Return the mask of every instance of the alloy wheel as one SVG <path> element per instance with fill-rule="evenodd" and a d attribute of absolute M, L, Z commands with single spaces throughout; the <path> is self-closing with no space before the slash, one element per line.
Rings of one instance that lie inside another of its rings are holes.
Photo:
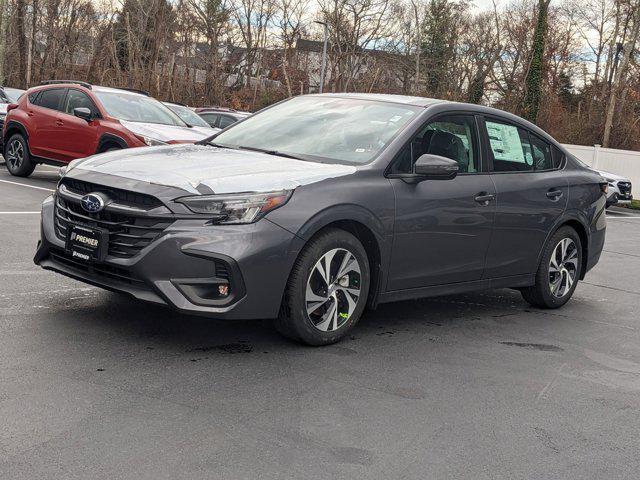
<path fill-rule="evenodd" d="M 576 279 L 578 272 L 578 251 L 575 242 L 570 238 L 563 238 L 556 246 L 553 251 L 549 264 L 549 284 L 552 295 L 558 298 L 564 297 L 571 289 Z"/>
<path fill-rule="evenodd" d="M 6 160 L 11 168 L 14 170 L 19 169 L 23 162 L 24 158 L 24 148 L 21 142 L 16 139 L 11 142 L 7 150 L 7 156 Z"/>
<path fill-rule="evenodd" d="M 305 302 L 307 313 L 316 329 L 326 332 L 337 330 L 346 324 L 356 308 L 361 292 L 361 270 L 360 265 L 355 255 L 343 248 L 337 248 L 329 251 L 322 256 L 311 270 L 306 287 Z"/>

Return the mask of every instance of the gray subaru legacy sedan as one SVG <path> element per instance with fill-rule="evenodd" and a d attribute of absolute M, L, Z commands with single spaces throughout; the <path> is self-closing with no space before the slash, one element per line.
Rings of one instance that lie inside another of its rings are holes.
<path fill-rule="evenodd" d="M 43 201 L 41 239 L 34 259 L 37 264 L 78 280 L 188 313 L 228 319 L 274 318 L 276 328 L 287 337 L 313 345 L 335 343 L 355 326 L 365 310 L 384 302 L 494 288 L 518 288 L 527 302 L 541 308 L 557 308 L 569 301 L 579 280 L 598 262 L 605 238 L 606 180 L 582 165 L 544 131 L 520 118 L 493 108 L 414 97 L 360 94 L 306 95 L 282 101 L 198 144 L 138 148 L 102 154 L 74 161 L 63 172 L 55 194 Z"/>

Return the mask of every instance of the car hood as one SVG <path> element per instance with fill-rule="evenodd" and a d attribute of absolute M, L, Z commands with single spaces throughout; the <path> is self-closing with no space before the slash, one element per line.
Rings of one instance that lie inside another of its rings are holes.
<path fill-rule="evenodd" d="M 221 129 L 217 128 L 208 127 L 200 126 L 192 126 L 191 129 L 195 130 L 202 133 L 207 138 L 221 131 Z"/>
<path fill-rule="evenodd" d="M 0 113 L 2 113 L 6 114 L 7 112 L 7 108 L 9 104 L 5 103 L 0 103 Z"/>
<path fill-rule="evenodd" d="M 597 172 L 604 177 L 617 181 L 621 181 L 630 182 L 628 178 L 609 172 L 598 170 Z"/>
<path fill-rule="evenodd" d="M 212 134 L 206 134 L 201 131 L 194 128 L 168 125 L 151 123 L 135 122 L 120 119 L 120 123 L 134 134 L 147 137 L 167 143 L 172 142 L 196 142 L 208 137 Z"/>
<path fill-rule="evenodd" d="M 194 194 L 220 194 L 244 192 L 262 192 L 292 189 L 304 185 L 355 173 L 356 168 L 352 166 L 298 160 L 256 152 L 227 149 L 202 145 L 179 145 L 177 146 L 143 147 L 115 151 L 88 157 L 71 165 L 69 171 L 75 169 L 117 176 L 148 183 L 178 188 Z"/>

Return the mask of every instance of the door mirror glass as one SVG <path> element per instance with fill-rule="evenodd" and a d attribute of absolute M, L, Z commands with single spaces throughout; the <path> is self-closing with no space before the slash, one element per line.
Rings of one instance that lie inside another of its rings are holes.
<path fill-rule="evenodd" d="M 414 169 L 414 173 L 417 175 L 423 176 L 428 179 L 441 180 L 446 180 L 454 178 L 457 174 L 459 170 L 459 165 L 457 161 L 442 156 L 431 154 L 423 154 L 416 161 Z"/>
<path fill-rule="evenodd" d="M 78 107 L 73 109 L 73 112 L 74 116 L 81 118 L 89 122 L 92 120 L 92 114 L 90 109 L 85 107 Z"/>

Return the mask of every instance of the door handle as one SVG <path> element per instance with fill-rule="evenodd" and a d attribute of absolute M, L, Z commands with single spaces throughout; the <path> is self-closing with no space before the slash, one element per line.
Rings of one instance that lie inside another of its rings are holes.
<path fill-rule="evenodd" d="M 560 190 L 555 190 L 555 189 L 547 192 L 546 195 L 550 200 L 557 200 L 563 196 L 563 192 Z"/>
<path fill-rule="evenodd" d="M 65 123 L 61 120 L 56 120 L 56 125 L 59 126 L 63 126 L 64 124 Z"/>
<path fill-rule="evenodd" d="M 486 205 L 495 198 L 495 194 L 490 194 L 486 192 L 481 192 L 475 196 L 474 199 L 476 202 L 482 205 Z"/>
<path fill-rule="evenodd" d="M 28 111 L 27 114 L 27 115 L 31 117 L 35 115 L 36 114 L 32 111 Z"/>

